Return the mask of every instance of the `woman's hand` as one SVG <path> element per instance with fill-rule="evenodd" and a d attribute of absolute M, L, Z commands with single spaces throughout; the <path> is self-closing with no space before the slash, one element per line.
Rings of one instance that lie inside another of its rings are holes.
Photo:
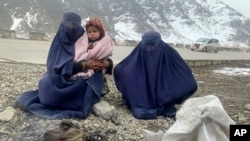
<path fill-rule="evenodd" d="M 92 69 L 96 71 L 97 71 L 107 68 L 109 66 L 109 62 L 106 60 L 100 60 L 90 59 L 92 60 L 88 60 L 86 64 L 86 66 L 88 69 Z"/>

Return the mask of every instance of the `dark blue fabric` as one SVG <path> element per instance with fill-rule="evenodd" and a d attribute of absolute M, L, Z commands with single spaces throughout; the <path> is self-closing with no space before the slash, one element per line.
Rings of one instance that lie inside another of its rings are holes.
<path fill-rule="evenodd" d="M 102 94 L 103 82 L 103 75 L 102 71 L 96 72 L 93 76 L 88 79 L 84 79 L 80 77 L 75 80 L 71 80 L 70 77 L 72 76 L 74 56 L 75 50 L 75 43 L 78 38 L 85 32 L 81 25 L 81 20 L 80 16 L 72 12 L 64 14 L 63 20 L 55 37 L 51 45 L 48 55 L 47 62 L 46 61 L 47 70 L 46 74 L 40 79 L 38 86 L 38 90 L 24 92 L 17 100 L 22 106 L 31 112 L 37 115 L 42 117 L 54 119 L 65 118 L 85 118 L 90 112 L 92 107 L 95 103 L 99 101 Z"/>
<path fill-rule="evenodd" d="M 150 31 L 145 33 L 142 37 L 142 41 L 138 44 L 130 54 L 114 68 L 114 77 L 117 88 L 122 94 L 123 98 L 135 117 L 141 119 L 155 119 L 158 115 L 169 116 L 174 115 L 176 111 L 175 104 L 180 104 L 189 97 L 195 92 L 197 88 L 197 84 L 195 79 L 190 68 L 176 50 L 171 47 L 166 43 L 162 41 L 159 33 L 155 31 Z"/>
<path fill-rule="evenodd" d="M 73 69 L 73 62 L 75 50 L 74 46 L 76 41 L 84 32 L 84 30 L 81 25 L 81 20 L 80 16 L 72 12 L 70 12 L 64 14 L 62 23 L 61 23 L 57 33 L 52 43 L 49 51 L 47 60 L 46 64 L 47 68 L 47 71 L 54 83 L 55 83 L 59 86 L 63 87 L 66 85 L 71 85 L 71 83 L 73 83 L 70 79 Z"/>
<path fill-rule="evenodd" d="M 72 85 L 63 88 L 59 88 L 56 84 L 52 82 L 48 74 L 45 75 L 39 82 L 39 89 L 37 90 L 24 92 L 17 100 L 21 105 L 23 107 L 29 111 L 41 117 L 52 119 L 57 119 L 70 118 L 81 119 L 87 117 L 91 111 L 92 106 L 99 101 L 102 93 L 102 89 L 103 85 L 102 83 L 103 75 L 101 71 L 94 73 L 94 75 L 88 79 L 77 78 Z"/>

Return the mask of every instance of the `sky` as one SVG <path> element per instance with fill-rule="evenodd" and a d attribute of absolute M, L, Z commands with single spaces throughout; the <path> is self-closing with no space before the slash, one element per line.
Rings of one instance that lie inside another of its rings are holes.
<path fill-rule="evenodd" d="M 248 18 L 250 18 L 250 11 L 249 13 L 250 5 L 250 0 L 222 0 L 223 2 L 239 12 Z"/>

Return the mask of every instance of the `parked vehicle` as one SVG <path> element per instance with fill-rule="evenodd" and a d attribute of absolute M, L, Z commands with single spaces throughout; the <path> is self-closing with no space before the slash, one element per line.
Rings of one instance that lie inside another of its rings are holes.
<path fill-rule="evenodd" d="M 216 54 L 219 50 L 220 44 L 218 39 L 208 38 L 200 38 L 194 42 L 191 47 L 191 50 L 194 51 L 207 52 L 214 51 Z"/>

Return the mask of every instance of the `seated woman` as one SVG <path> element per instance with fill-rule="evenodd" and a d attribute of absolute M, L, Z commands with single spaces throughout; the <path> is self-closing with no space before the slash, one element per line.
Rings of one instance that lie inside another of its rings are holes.
<path fill-rule="evenodd" d="M 161 39 L 161 35 L 155 31 L 147 31 L 142 37 L 142 39 L 139 43 L 129 55 L 114 68 L 114 77 L 117 88 L 121 93 L 124 100 L 126 104 L 131 111 L 134 117 L 140 119 L 153 119 L 160 115 L 175 118 L 176 109 L 174 104 L 181 104 L 185 100 L 191 96 L 197 89 L 197 84 L 195 79 L 190 68 L 178 53 L 176 50 L 171 47 Z"/>
<path fill-rule="evenodd" d="M 93 105 L 98 102 L 103 94 L 102 91 L 104 85 L 102 69 L 107 69 L 107 73 L 111 74 L 112 70 L 113 64 L 111 59 L 105 60 L 81 60 L 77 62 L 74 61 L 75 54 L 75 43 L 85 32 L 81 24 L 81 18 L 78 14 L 71 12 L 64 14 L 62 23 L 61 23 L 57 33 L 51 45 L 46 63 L 47 71 L 44 76 L 40 80 L 38 86 L 38 90 L 31 91 L 25 92 L 16 100 L 22 107 L 35 114 L 42 117 L 47 118 L 57 119 L 64 118 L 86 118 L 91 111 Z M 88 69 L 92 69 L 96 72 L 90 77 L 86 79 L 82 77 L 78 77 L 74 79 L 70 79 L 73 75 L 79 72 L 85 71 Z"/>

